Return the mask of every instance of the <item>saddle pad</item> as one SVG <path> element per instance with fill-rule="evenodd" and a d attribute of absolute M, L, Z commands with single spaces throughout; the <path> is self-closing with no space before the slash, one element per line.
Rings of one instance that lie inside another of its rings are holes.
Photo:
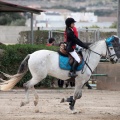
<path fill-rule="evenodd" d="M 70 70 L 71 68 L 70 64 L 69 63 L 69 58 L 61 55 L 59 55 L 59 67 L 62 69 L 66 70 Z M 83 68 L 85 63 L 83 59 L 82 60 L 81 64 L 77 67 L 77 71 L 83 70 L 81 69 Z"/>

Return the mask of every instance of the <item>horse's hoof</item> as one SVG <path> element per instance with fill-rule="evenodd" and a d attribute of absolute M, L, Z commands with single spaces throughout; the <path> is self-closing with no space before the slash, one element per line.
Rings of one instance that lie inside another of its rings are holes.
<path fill-rule="evenodd" d="M 24 106 L 24 102 L 21 102 L 20 105 L 20 107 Z"/>
<path fill-rule="evenodd" d="M 38 108 L 36 111 L 35 109 L 35 113 L 39 113 L 39 112 Z"/>
<path fill-rule="evenodd" d="M 77 114 L 77 111 L 73 110 L 72 113 L 73 114 Z"/>
<path fill-rule="evenodd" d="M 65 102 L 64 98 L 62 98 L 60 102 L 61 103 Z"/>
<path fill-rule="evenodd" d="M 34 101 L 34 106 L 35 106 L 39 103 L 37 101 Z"/>

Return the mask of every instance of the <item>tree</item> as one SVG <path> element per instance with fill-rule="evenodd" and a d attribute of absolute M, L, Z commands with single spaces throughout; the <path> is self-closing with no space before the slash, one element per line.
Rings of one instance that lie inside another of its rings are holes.
<path fill-rule="evenodd" d="M 18 21 L 19 20 L 20 22 L 20 20 L 23 21 L 24 21 L 23 24 L 19 24 L 22 25 L 25 25 L 25 21 L 25 17 L 19 14 L 20 13 L 8 12 L 1 12 L 0 15 L 0 25 L 14 25 L 13 23 L 15 22 L 15 24 L 17 20 Z M 13 24 L 11 24 L 11 23 L 12 23 Z M 17 25 L 18 25 L 18 24 L 17 24 Z"/>

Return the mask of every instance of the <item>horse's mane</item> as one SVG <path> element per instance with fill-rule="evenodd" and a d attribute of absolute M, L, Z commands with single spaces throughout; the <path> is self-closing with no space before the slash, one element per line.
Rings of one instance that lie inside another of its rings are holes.
<path fill-rule="evenodd" d="M 89 47 L 91 50 L 99 44 L 102 44 L 100 43 L 105 41 L 103 40 L 99 40 L 101 41 L 97 41 L 89 45 Z M 89 50 L 83 50 L 82 52 L 84 57 L 84 54 L 88 54 L 89 52 Z"/>
<path fill-rule="evenodd" d="M 89 48 L 91 48 L 95 46 L 104 40 L 99 40 L 101 41 L 97 41 L 89 45 Z"/>

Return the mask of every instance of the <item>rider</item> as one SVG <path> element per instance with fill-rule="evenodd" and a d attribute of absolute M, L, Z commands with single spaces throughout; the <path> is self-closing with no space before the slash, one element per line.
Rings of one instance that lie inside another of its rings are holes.
<path fill-rule="evenodd" d="M 78 55 L 75 50 L 76 44 L 86 49 L 88 49 L 88 46 L 81 41 L 75 34 L 73 31 L 73 29 L 75 25 L 74 24 L 76 21 L 72 18 L 67 18 L 65 21 L 66 27 L 66 31 L 65 29 L 66 35 L 67 49 L 66 47 L 67 51 L 68 52 L 69 52 L 74 59 L 75 59 L 73 64 L 72 67 L 72 68 L 69 73 L 69 77 L 76 77 L 77 76 L 76 71 L 77 68 L 80 62 L 81 61 L 79 56 Z"/>

